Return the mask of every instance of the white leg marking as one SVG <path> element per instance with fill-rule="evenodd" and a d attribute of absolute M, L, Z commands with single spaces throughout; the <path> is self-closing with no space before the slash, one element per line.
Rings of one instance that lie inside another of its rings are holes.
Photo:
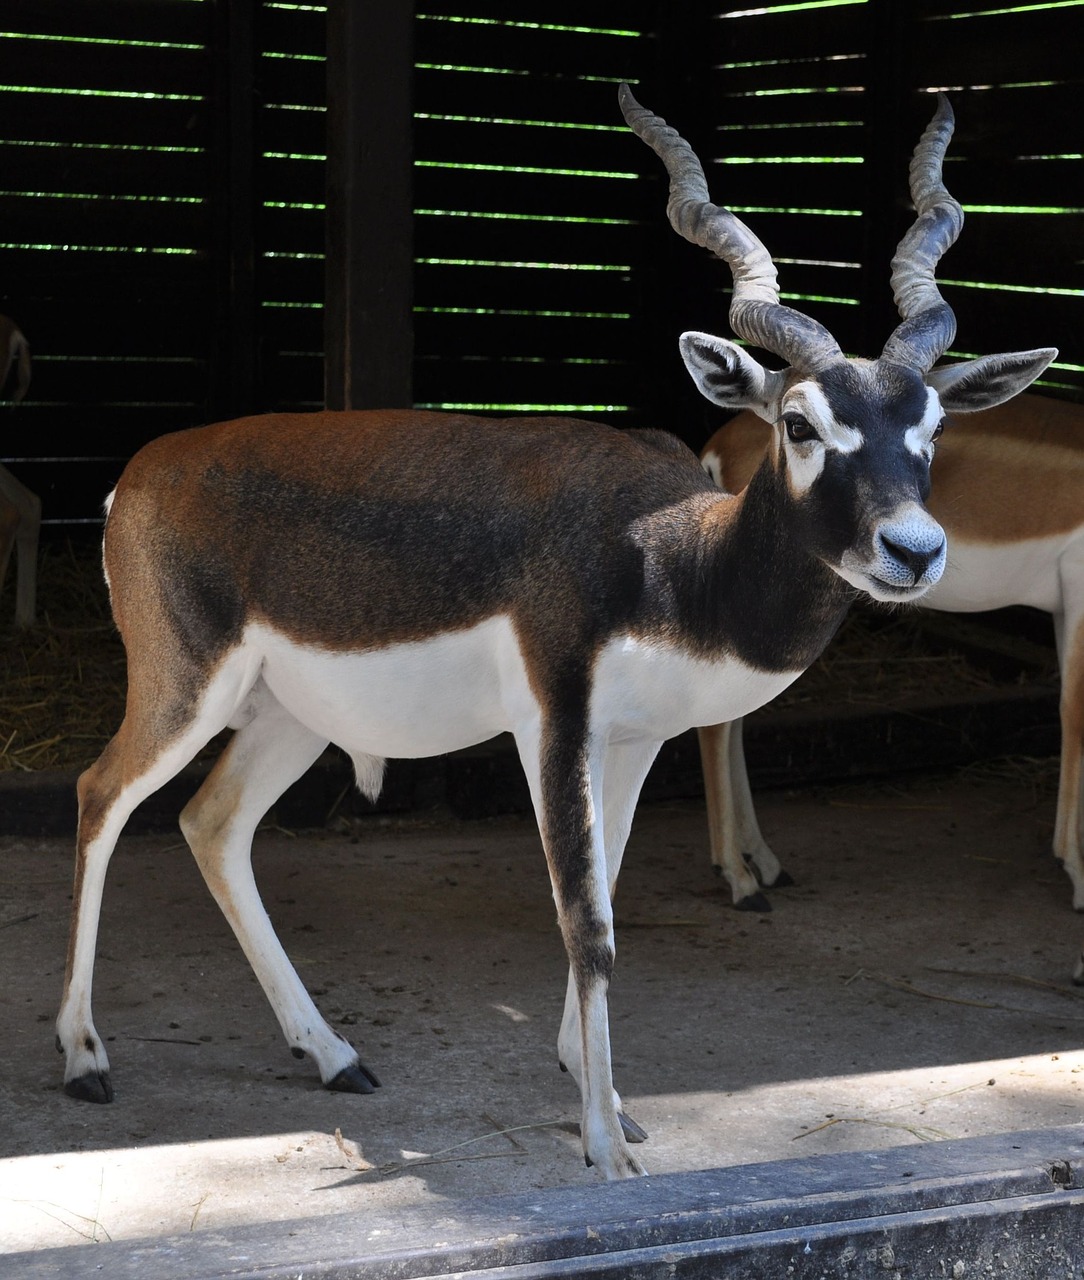
<path fill-rule="evenodd" d="M 746 858 L 751 859 L 757 870 L 761 885 L 771 888 L 784 870 L 762 835 L 757 819 L 744 756 L 743 737 L 743 718 L 732 722 L 729 749 L 729 777 L 731 781 L 730 802 L 733 806 L 737 818 L 739 848 L 744 863 Z"/>
<path fill-rule="evenodd" d="M 308 770 L 327 745 L 327 740 L 306 728 L 267 693 L 251 721 L 238 731 L 211 774 L 181 815 L 182 830 L 212 895 L 231 926 L 277 1018 L 290 1047 L 312 1055 L 325 1085 L 358 1062 L 357 1052 L 321 1017 L 280 943 L 261 900 L 251 865 L 252 837 L 261 818 L 285 790 Z"/>
<path fill-rule="evenodd" d="M 698 732 L 705 791 L 712 864 L 724 874 L 730 886 L 735 906 L 760 898 L 762 885 L 771 886 L 783 870 L 760 832 L 748 779 L 743 750 L 743 718 L 717 725 L 703 727 Z M 751 862 L 759 876 L 750 868 Z"/>
<path fill-rule="evenodd" d="M 607 1004 L 607 983 L 600 979 L 585 985 L 581 999 L 574 963 L 569 972 L 564 1010 L 558 1040 L 558 1058 L 580 1086 L 583 1103 L 582 1131 L 586 1156 L 609 1178 L 629 1177 L 645 1171 L 628 1150 L 626 1133 L 642 1141 L 642 1131 L 624 1115 L 621 1098 L 613 1087 Z M 599 868 L 600 843 L 606 888 L 604 903 L 612 944 L 612 911 L 610 903 L 615 890 L 624 851 L 642 784 L 661 744 L 659 742 L 612 745 L 605 751 L 603 764 L 592 769 L 592 796 L 602 795 L 602 821 L 594 824 L 595 867 Z"/>
<path fill-rule="evenodd" d="M 711 862 L 728 880 L 735 905 L 760 891 L 756 878 L 743 859 L 738 832 L 738 820 L 733 798 L 731 771 L 731 748 L 734 721 L 702 727 L 698 730 L 699 745 L 704 782 Z"/>
<path fill-rule="evenodd" d="M 1061 759 L 1053 848 L 1073 883 L 1073 905 L 1076 910 L 1084 910 L 1084 866 L 1081 825 L 1082 750 L 1084 746 L 1084 609 L 1066 600 L 1066 612 L 1055 616 L 1055 628 L 1061 672 Z"/>
<path fill-rule="evenodd" d="M 112 1098 L 107 1054 L 92 1021 L 93 970 L 101 905 L 109 861 L 125 823 L 136 806 L 177 774 L 213 736 L 226 726 L 255 676 L 242 656 L 224 665 L 213 679 L 184 730 L 164 744 L 156 742 L 154 730 L 129 715 L 97 761 L 79 778 L 80 810 L 75 883 L 67 974 L 56 1026 L 58 1042 L 65 1055 L 65 1081 L 76 1095 L 103 1102 Z M 125 771 L 143 764 L 143 772 L 125 777 Z"/>

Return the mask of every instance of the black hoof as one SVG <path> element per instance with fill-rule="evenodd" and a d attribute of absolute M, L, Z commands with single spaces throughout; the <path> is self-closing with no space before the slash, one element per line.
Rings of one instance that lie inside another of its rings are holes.
<path fill-rule="evenodd" d="M 327 1090 L 359 1094 L 370 1094 L 380 1087 L 380 1082 L 375 1075 L 359 1061 L 356 1065 L 349 1066 L 340 1071 L 334 1078 L 325 1085 Z"/>
<path fill-rule="evenodd" d="M 644 1143 L 648 1138 L 647 1132 L 623 1112 L 619 1112 L 618 1116 L 626 1141 L 632 1143 Z"/>
<path fill-rule="evenodd" d="M 763 893 L 757 892 L 741 899 L 735 903 L 736 909 L 740 911 L 748 911 L 762 913 L 767 913 L 772 911 L 771 903 Z"/>
<path fill-rule="evenodd" d="M 789 887 L 794 886 L 796 882 L 791 875 L 784 870 L 781 870 L 770 887 L 777 888 Z"/>
<path fill-rule="evenodd" d="M 65 1082 L 64 1091 L 67 1095 L 78 1100 L 102 1104 L 113 1102 L 114 1092 L 108 1072 L 100 1074 L 91 1071 L 82 1076 Z"/>

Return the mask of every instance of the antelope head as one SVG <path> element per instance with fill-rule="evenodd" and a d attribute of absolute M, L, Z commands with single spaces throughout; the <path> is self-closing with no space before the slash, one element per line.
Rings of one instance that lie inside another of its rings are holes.
<path fill-rule="evenodd" d="M 942 184 L 942 162 L 955 123 L 948 99 L 939 94 L 934 117 L 916 147 L 910 167 L 910 189 L 917 216 L 893 257 L 891 281 L 901 320 L 876 359 L 847 358 L 829 331 L 814 319 L 780 303 L 775 264 L 760 240 L 729 209 L 710 203 L 702 166 L 688 143 L 661 119 L 638 104 L 625 84 L 619 100 L 627 125 L 661 157 L 671 180 L 667 215 L 677 233 L 726 261 L 734 278 L 729 323 L 736 336 L 783 359 L 784 369 L 767 369 L 735 341 L 699 332 L 682 333 L 679 344 L 685 364 L 703 396 L 725 409 L 750 408 L 775 427 L 766 462 L 794 499 L 809 551 L 853 586 L 884 602 L 916 599 L 938 580 L 946 561 L 944 532 L 924 509 L 933 449 L 946 413 L 981 410 L 1003 402 L 1027 387 L 1057 354 L 1056 348 L 1001 354 L 934 368 L 955 336 L 955 317 L 935 284 L 935 265 L 960 234 L 963 210 Z"/>

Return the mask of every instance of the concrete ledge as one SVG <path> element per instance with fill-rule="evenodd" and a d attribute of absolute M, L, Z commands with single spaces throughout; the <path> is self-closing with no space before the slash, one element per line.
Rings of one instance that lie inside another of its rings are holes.
<path fill-rule="evenodd" d="M 384 1280 L 456 1275 L 507 1280 L 583 1275 L 599 1280 L 661 1277 L 815 1280 L 866 1277 L 1075 1276 L 1084 1259 L 1084 1124 L 1063 1128 L 654 1177 L 630 1182 L 443 1203 L 385 1217 L 352 1214 L 155 1239 L 48 1250 L 0 1257 L 0 1274 L 27 1280 L 108 1276 L 113 1280 L 189 1280 L 193 1277 L 318 1277 L 328 1280 Z"/>
<path fill-rule="evenodd" d="M 888 709 L 842 705 L 780 711 L 770 706 L 750 717 L 745 727 L 745 752 L 753 788 L 803 786 L 951 767 L 1006 755 L 1053 756 L 1060 751 L 1057 686 L 1038 685 L 973 694 L 964 702 L 933 704 L 917 702 Z M 300 829 L 324 826 L 331 817 L 427 810 L 443 806 L 462 819 L 530 811 L 529 795 L 511 737 L 504 735 L 475 748 L 430 759 L 389 761 L 385 790 L 375 807 L 356 792 L 349 760 L 333 748 L 274 806 L 279 824 Z M 74 833 L 76 817 L 75 783 L 78 771 L 44 771 L 40 773 L 0 772 L 0 834 L 11 836 L 66 836 Z M 665 743 L 641 795 L 647 802 L 702 796 L 703 788 L 695 731 Z M 126 830 L 141 834 L 176 830 L 178 813 L 209 771 L 207 765 L 190 767 L 138 807 Z"/>

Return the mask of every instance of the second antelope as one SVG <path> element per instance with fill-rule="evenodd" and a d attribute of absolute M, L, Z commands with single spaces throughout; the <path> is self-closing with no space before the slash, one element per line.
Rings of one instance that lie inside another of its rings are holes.
<path fill-rule="evenodd" d="M 1052 614 L 1061 675 L 1061 763 L 1053 849 L 1072 882 L 1074 908 L 1084 911 L 1084 857 L 1082 853 L 1082 754 L 1084 750 L 1084 408 L 1064 401 L 1028 394 L 1001 406 L 950 422 L 933 463 L 928 508 L 946 530 L 949 550 L 942 578 L 921 601 L 922 608 L 959 612 L 986 611 L 1013 605 L 1029 605 Z M 754 810 L 744 760 L 741 722 L 700 728 L 712 862 L 729 880 L 735 904 L 744 909 L 769 909 L 763 890 L 790 881 L 761 833 Z M 768 444 L 769 428 L 756 416 L 743 412 L 716 432 L 702 451 L 702 463 L 723 490 L 739 493 L 757 472 Z M 1084 958 L 1077 965 L 1076 980 L 1084 980 Z"/>
<path fill-rule="evenodd" d="M 557 1052 L 581 1090 L 583 1155 L 608 1179 L 644 1172 L 628 1144 L 644 1138 L 614 1091 L 606 998 L 615 956 L 611 899 L 642 782 L 663 741 L 696 725 L 736 719 L 775 696 L 821 653 L 857 592 L 890 602 L 920 598 L 942 573 L 945 534 L 923 507 L 934 440 L 945 409 L 986 408 L 1028 386 L 1055 354 L 1051 349 L 996 356 L 934 370 L 955 329 L 933 278 L 934 264 L 960 230 L 960 209 L 940 184 L 952 113 L 943 99 L 917 150 L 911 180 L 918 218 L 901 243 L 894 273 L 902 320 L 877 360 L 848 360 L 823 326 L 780 304 L 773 261 L 756 237 L 726 209 L 710 204 L 701 167 L 686 142 L 621 88 L 625 121 L 663 159 L 671 179 L 669 217 L 677 232 L 727 261 L 735 279 L 729 322 L 739 336 L 782 357 L 788 368 L 770 372 L 732 340 L 687 332 L 680 345 L 696 385 L 717 404 L 752 407 L 775 426 L 769 455 L 741 496 L 721 494 L 690 451 L 672 437 L 549 417 L 499 421 L 405 410 L 269 415 L 159 437 L 132 458 L 111 498 L 104 533 L 104 566 L 129 668 L 124 723 L 82 778 L 69 961 L 57 1028 L 68 1094 L 101 1103 L 113 1097 L 107 1054 L 92 1017 L 90 984 L 106 866 L 129 813 L 227 725 L 237 733 L 180 820 L 201 872 L 237 935 L 295 1053 L 311 1055 L 327 1088 L 368 1093 L 378 1082 L 350 1045 L 321 1018 L 276 937 L 251 874 L 251 839 L 262 814 L 334 741 L 351 754 L 362 791 L 377 795 L 386 757 L 442 754 L 511 731 L 530 786 L 570 968 Z"/>

